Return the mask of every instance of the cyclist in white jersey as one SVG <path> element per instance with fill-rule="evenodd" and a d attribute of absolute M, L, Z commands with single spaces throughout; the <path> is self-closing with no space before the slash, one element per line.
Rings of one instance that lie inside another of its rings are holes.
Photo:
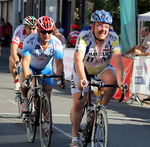
<path fill-rule="evenodd" d="M 16 68 L 16 64 L 21 58 L 21 54 L 22 52 L 24 39 L 31 34 L 35 33 L 36 31 L 36 23 L 37 19 L 33 16 L 28 16 L 24 19 L 23 24 L 24 25 L 19 25 L 16 29 L 13 36 L 11 44 L 11 52 L 10 50 L 11 54 L 9 60 L 9 68 L 11 73 L 13 77 L 15 86 L 14 85 L 14 90 L 18 91 L 20 87 L 20 83 L 18 79 L 18 77 L 19 76 L 15 75 Z"/>
<path fill-rule="evenodd" d="M 77 40 L 75 49 L 74 60 L 73 73 L 71 79 L 71 89 L 73 100 L 73 107 L 72 105 L 70 116 L 72 124 L 72 141 L 70 145 L 72 147 L 78 147 L 78 132 L 80 124 L 82 113 L 82 112 L 85 102 L 88 90 L 87 84 L 86 87 L 87 87 L 85 91 L 86 92 L 84 97 L 81 101 L 77 99 L 79 98 L 81 93 L 81 89 L 83 88 L 83 81 L 89 81 L 91 77 L 95 79 L 96 80 L 102 80 L 104 83 L 109 84 L 114 84 L 123 85 L 123 64 L 121 54 L 121 49 L 119 43 L 119 39 L 116 33 L 113 31 L 109 29 L 109 24 L 113 23 L 112 22 L 112 17 L 109 12 L 107 12 L 104 10 L 96 10 L 95 12 L 91 14 L 91 21 L 94 22 L 90 25 L 85 27 L 80 33 Z M 103 99 L 103 105 L 105 108 L 110 99 L 112 97 L 116 90 L 115 88 L 105 88 L 106 94 Z M 110 63 L 111 56 L 113 57 L 116 69 L 116 72 L 115 69 L 108 63 Z"/>
<path fill-rule="evenodd" d="M 61 42 L 58 38 L 53 35 L 52 36 L 53 31 L 55 28 L 55 22 L 50 18 L 46 16 L 43 16 L 38 19 L 37 24 L 37 33 L 31 35 L 25 39 L 23 47 L 22 56 L 22 61 L 21 78 L 21 82 L 25 82 L 24 81 L 27 77 L 27 75 L 34 74 L 36 70 L 37 74 L 44 74 L 51 75 L 52 73 L 51 64 L 53 57 L 55 58 L 56 68 L 56 74 L 61 75 L 63 70 L 63 47 Z M 22 92 L 22 97 L 24 102 L 22 104 L 22 112 L 27 112 L 28 110 L 28 100 L 27 93 L 28 89 L 28 87 L 21 88 Z M 45 79 L 46 83 L 46 87 L 45 85 L 46 92 L 49 96 L 50 98 L 53 85 L 53 79 L 51 78 L 47 78 Z M 65 86 L 60 84 L 60 87 L 63 88 Z M 58 77 L 58 84 L 60 80 Z M 39 79 L 39 85 L 41 81 Z"/>

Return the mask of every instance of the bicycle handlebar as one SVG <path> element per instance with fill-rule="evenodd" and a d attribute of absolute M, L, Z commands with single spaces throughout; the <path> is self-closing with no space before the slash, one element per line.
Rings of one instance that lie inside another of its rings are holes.
<path fill-rule="evenodd" d="M 102 82 L 89 82 L 88 85 L 90 86 L 94 86 L 100 88 L 100 89 L 106 87 L 112 87 L 121 88 L 117 85 L 110 84 L 106 84 Z M 121 98 L 117 101 L 122 102 L 125 95 L 126 98 L 126 92 L 128 91 L 126 91 L 128 87 L 127 84 L 123 84 L 125 85 L 120 85 L 123 87 L 123 91 L 121 97 Z M 82 84 L 83 84 L 83 89 L 82 89 L 80 97 L 77 99 L 81 100 L 82 99 L 84 95 L 85 87 L 86 82 L 84 80 Z"/>
<path fill-rule="evenodd" d="M 26 80 L 22 83 L 22 85 L 23 89 L 25 85 L 28 85 L 29 87 L 31 80 L 32 82 L 33 77 L 40 78 L 43 80 L 43 79 L 48 78 L 61 78 L 61 84 L 64 84 L 64 75 L 63 74 L 61 75 L 50 75 L 42 74 L 38 75 L 34 74 L 36 75 L 31 74 L 27 76 Z"/>

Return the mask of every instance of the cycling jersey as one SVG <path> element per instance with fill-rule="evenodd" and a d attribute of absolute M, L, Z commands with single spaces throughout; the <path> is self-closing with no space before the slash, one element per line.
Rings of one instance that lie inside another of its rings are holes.
<path fill-rule="evenodd" d="M 74 31 L 76 30 L 72 31 L 69 33 L 69 43 L 70 47 L 75 47 L 76 41 L 79 34 L 79 31 Z"/>
<path fill-rule="evenodd" d="M 100 56 L 98 56 L 95 39 L 90 26 L 86 26 L 81 32 L 78 37 L 76 45 L 75 52 L 83 52 L 84 54 L 84 62 L 85 68 L 88 74 L 90 75 L 97 74 L 99 73 L 109 65 L 111 57 L 111 54 L 115 52 L 121 52 L 121 49 L 119 44 L 119 40 L 118 36 L 114 31 L 110 30 L 109 31 L 108 35 L 103 44 L 101 51 Z"/>
<path fill-rule="evenodd" d="M 18 45 L 18 46 L 17 52 L 20 56 L 23 48 L 23 44 L 24 40 L 27 36 L 25 32 L 25 30 L 24 25 L 21 25 L 17 27 L 15 31 L 12 39 L 12 43 L 14 43 Z"/>
<path fill-rule="evenodd" d="M 24 40 L 23 51 L 22 50 L 22 55 L 29 56 L 31 56 L 30 66 L 31 66 L 36 69 L 44 69 L 50 66 L 51 60 L 52 62 L 53 57 L 55 57 L 55 59 L 63 59 L 63 47 L 60 40 L 56 37 L 53 34 L 51 37 L 51 41 L 50 39 L 49 44 L 47 48 L 43 51 L 39 38 L 38 34 L 36 33 L 34 34 L 32 34 Z"/>
<path fill-rule="evenodd" d="M 12 39 L 12 43 L 14 43 L 18 45 L 17 52 L 20 56 L 21 55 L 23 47 L 23 43 L 25 39 L 27 36 L 25 30 L 24 25 L 21 25 L 17 27 L 15 31 Z M 35 31 L 36 33 L 36 30 Z"/>

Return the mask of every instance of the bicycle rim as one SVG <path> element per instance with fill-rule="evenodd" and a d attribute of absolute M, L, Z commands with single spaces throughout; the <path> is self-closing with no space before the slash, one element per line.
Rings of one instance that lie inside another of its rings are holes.
<path fill-rule="evenodd" d="M 22 116 L 21 107 L 22 102 L 21 95 L 21 91 L 18 95 L 19 98 L 17 99 L 18 105 L 18 114 L 19 114 L 18 118 L 20 118 Z"/>
<path fill-rule="evenodd" d="M 29 90 L 28 94 L 29 102 L 30 100 L 29 109 L 29 113 L 25 115 L 27 115 L 26 122 L 26 124 L 27 134 L 29 142 L 33 142 L 35 138 L 36 133 L 35 118 L 34 101 L 33 103 L 33 92 Z"/>
<path fill-rule="evenodd" d="M 51 106 L 51 102 L 50 102 L 48 97 L 47 94 L 44 94 L 44 97 L 41 99 L 42 103 L 41 101 L 40 117 L 40 134 L 41 146 L 44 147 L 49 147 L 50 145 L 51 140 L 52 126 L 52 117 Z"/>
<path fill-rule="evenodd" d="M 90 147 L 107 147 L 108 145 L 108 121 L 106 112 L 103 107 L 100 107 L 100 110 L 96 112 L 96 116 L 94 121 L 92 135 L 92 140 L 91 138 L 92 146 Z"/>
<path fill-rule="evenodd" d="M 86 118 L 87 113 L 86 106 L 83 111 L 82 118 L 82 120 L 80 124 L 80 128 L 78 133 L 79 143 L 79 147 L 86 147 L 87 145 L 87 128 L 86 130 L 87 124 L 87 116 Z"/>

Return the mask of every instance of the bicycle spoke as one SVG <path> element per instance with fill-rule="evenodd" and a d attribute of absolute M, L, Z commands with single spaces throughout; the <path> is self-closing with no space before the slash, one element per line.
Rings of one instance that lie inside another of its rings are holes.
<path fill-rule="evenodd" d="M 27 134 L 29 142 L 33 142 L 35 138 L 36 133 L 35 118 L 35 112 L 34 107 L 33 96 L 32 98 L 33 94 L 30 90 L 28 94 L 29 102 L 30 102 L 29 105 L 29 113 L 26 114 L 26 118 L 25 121 L 26 119 L 26 124 Z"/>
<path fill-rule="evenodd" d="M 41 145 L 44 147 L 49 147 L 51 139 L 52 125 L 51 106 L 47 95 L 45 93 L 44 99 L 43 97 L 41 106 L 40 119 L 40 131 Z"/>
<path fill-rule="evenodd" d="M 97 113 L 94 124 L 93 128 L 92 137 L 92 147 L 107 147 L 108 143 L 108 125 L 106 113 L 104 109 L 103 108 L 102 106 L 101 108 Z"/>

